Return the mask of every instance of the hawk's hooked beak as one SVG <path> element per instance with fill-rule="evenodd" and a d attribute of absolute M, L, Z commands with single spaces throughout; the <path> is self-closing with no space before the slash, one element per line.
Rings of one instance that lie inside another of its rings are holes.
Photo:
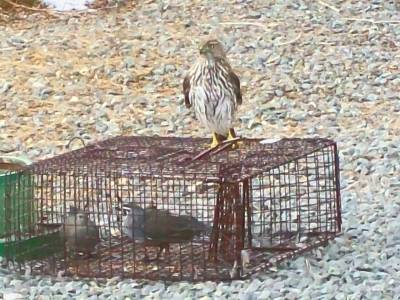
<path fill-rule="evenodd" d="M 209 47 L 204 47 L 200 49 L 200 54 L 206 57 L 208 61 L 212 61 L 214 60 L 212 52 Z"/>
<path fill-rule="evenodd" d="M 202 47 L 201 49 L 200 47 L 200 54 L 205 55 L 207 54 L 208 50 L 206 47 Z"/>

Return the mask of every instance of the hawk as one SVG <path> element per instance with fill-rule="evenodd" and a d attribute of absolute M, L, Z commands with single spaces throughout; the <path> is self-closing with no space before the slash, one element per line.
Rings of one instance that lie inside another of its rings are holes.
<path fill-rule="evenodd" d="M 236 112 L 238 107 L 242 102 L 242 97 L 240 87 L 240 80 L 233 71 L 229 63 L 222 45 L 218 40 L 209 40 L 200 46 L 200 55 L 197 61 L 189 71 L 185 77 L 183 83 L 183 89 L 185 104 L 187 108 L 194 107 L 196 117 L 202 125 L 212 132 L 213 138 L 210 146 L 213 148 L 217 146 L 224 140 L 230 140 L 236 137 L 233 127 Z"/>

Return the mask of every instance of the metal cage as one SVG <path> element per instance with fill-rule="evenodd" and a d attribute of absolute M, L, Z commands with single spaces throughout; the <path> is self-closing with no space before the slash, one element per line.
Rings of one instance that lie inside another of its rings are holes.
<path fill-rule="evenodd" d="M 117 276 L 171 281 L 178 280 L 226 280 L 245 277 L 295 255 L 319 246 L 336 236 L 341 231 L 339 172 L 337 148 L 335 142 L 325 139 L 285 139 L 272 143 L 265 143 L 260 139 L 241 139 L 236 150 L 228 142 L 216 149 L 207 150 L 207 139 L 163 137 L 128 137 L 120 136 L 55 157 L 38 162 L 18 174 L 19 179 L 9 183 L 4 196 L 6 204 L 17 200 L 24 202 L 15 209 L 6 209 L 5 218 L 8 225 L 4 252 L 10 267 L 35 273 L 57 274 L 61 272 L 84 277 L 108 277 Z M 131 227 L 127 226 L 126 204 L 140 206 L 144 218 L 139 220 L 131 217 Z M 76 223 L 80 214 L 94 226 L 95 243 L 87 242 L 89 231 Z M 73 233 L 81 232 L 81 237 L 71 238 L 71 225 Z M 19 211 L 31 217 L 27 218 L 19 215 Z"/>

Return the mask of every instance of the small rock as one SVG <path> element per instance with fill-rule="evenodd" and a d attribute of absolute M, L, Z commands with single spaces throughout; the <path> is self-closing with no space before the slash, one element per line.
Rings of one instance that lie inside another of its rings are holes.
<path fill-rule="evenodd" d="M 374 94 L 368 94 L 364 99 L 368 101 L 374 102 L 378 100 L 379 96 L 378 98 L 378 95 Z"/>
<path fill-rule="evenodd" d="M 9 143 L 5 143 L 4 142 L 0 143 L 0 152 L 4 153 L 8 153 L 12 152 L 16 150 L 16 146 Z"/>
<path fill-rule="evenodd" d="M 124 65 L 126 69 L 127 69 L 131 68 L 135 66 L 135 61 L 133 57 L 126 57 L 124 61 Z"/>
<path fill-rule="evenodd" d="M 100 120 L 101 121 L 97 121 L 95 127 L 96 127 L 96 131 L 100 133 L 103 133 L 107 131 L 109 127 L 108 126 L 106 123 Z"/>
<path fill-rule="evenodd" d="M 0 85 L 0 94 L 5 94 L 10 88 L 11 90 L 12 84 L 12 83 L 7 81 L 6 81 L 1 84 Z"/>
<path fill-rule="evenodd" d="M 45 99 L 52 93 L 52 89 L 46 85 L 46 83 L 41 80 L 36 80 L 38 81 L 33 81 L 31 91 L 32 89 L 32 94 L 36 97 L 37 97 L 43 100 L 44 99 Z"/>
<path fill-rule="evenodd" d="M 176 71 L 176 66 L 172 64 L 167 64 L 164 68 L 166 73 L 168 73 Z"/>
<path fill-rule="evenodd" d="M 301 85 L 302 89 L 307 90 L 312 88 L 312 84 L 306 83 L 304 83 Z"/>
<path fill-rule="evenodd" d="M 296 112 L 292 114 L 292 119 L 296 121 L 302 121 L 306 118 L 307 114 L 307 112 L 303 112 L 299 111 L 301 112 Z"/>
<path fill-rule="evenodd" d="M 3 294 L 3 299 L 6 300 L 14 300 L 25 299 L 25 296 L 21 295 L 23 294 L 15 293 L 10 292 L 12 293 L 10 293 L 6 292 L 4 293 Z"/>

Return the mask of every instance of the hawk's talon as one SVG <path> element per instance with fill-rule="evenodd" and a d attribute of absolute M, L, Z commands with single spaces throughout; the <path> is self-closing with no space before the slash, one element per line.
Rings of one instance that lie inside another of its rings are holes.
<path fill-rule="evenodd" d="M 227 139 L 228 141 L 236 138 L 236 136 L 232 129 L 230 130 L 229 131 Z"/>
<path fill-rule="evenodd" d="M 227 140 L 227 141 L 232 140 L 237 138 L 236 134 L 233 128 L 231 128 L 228 133 Z M 243 142 L 237 141 L 232 144 L 232 149 L 236 149 L 240 147 L 238 146 L 241 144 L 243 144 Z"/>
<path fill-rule="evenodd" d="M 220 143 L 217 137 L 216 133 L 213 133 L 213 137 L 212 142 L 210 145 L 211 150 L 212 149 L 217 147 Z"/>

